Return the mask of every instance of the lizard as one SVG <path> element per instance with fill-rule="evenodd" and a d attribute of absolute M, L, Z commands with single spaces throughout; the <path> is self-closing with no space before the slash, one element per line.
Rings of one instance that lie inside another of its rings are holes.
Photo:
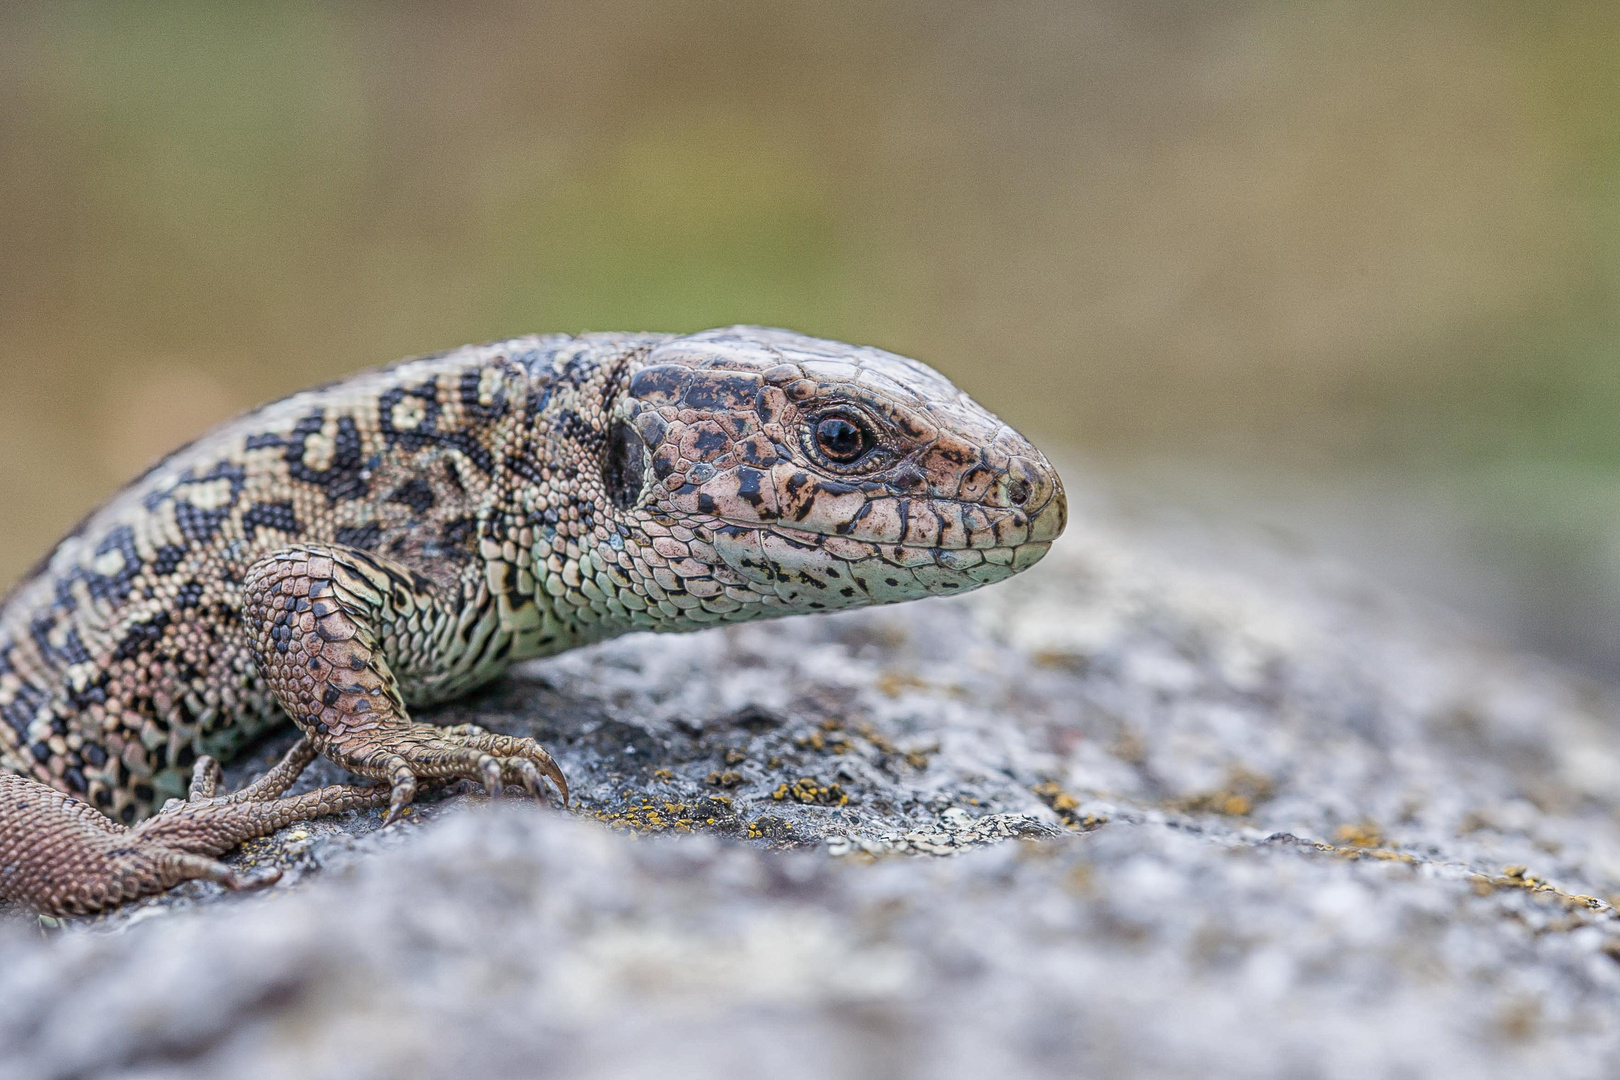
<path fill-rule="evenodd" d="M 740 326 L 688 334 L 594 333 L 521 337 L 383 365 L 258 407 L 170 454 L 91 513 L 0 601 L 0 895 L 49 914 L 90 913 L 197 878 L 240 890 L 268 885 L 277 873 L 239 874 L 218 856 L 291 822 L 354 808 L 385 808 L 384 826 L 396 820 L 424 781 L 480 780 L 493 797 L 509 785 L 569 799 L 564 772 L 535 740 L 415 720 L 412 710 L 460 696 L 515 664 L 632 631 L 686 631 L 740 621 L 956 594 L 1007 578 L 1039 561 L 1066 524 L 1063 483 L 1042 452 L 927 365 L 894 353 L 762 327 Z M 217 762 L 289 719 L 302 735 L 278 766 L 240 792 L 221 794 Z M 318 753 L 364 782 L 287 796 L 288 787 Z"/>

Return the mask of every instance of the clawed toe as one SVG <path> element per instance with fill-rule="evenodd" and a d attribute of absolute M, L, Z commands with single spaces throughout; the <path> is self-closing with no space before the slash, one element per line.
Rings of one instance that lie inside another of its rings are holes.
<path fill-rule="evenodd" d="M 411 771 L 410 766 L 403 758 L 396 757 L 389 778 L 391 788 L 389 806 L 383 820 L 383 826 L 387 827 L 399 820 L 405 808 L 414 800 L 417 790 L 416 778 Z"/>
<path fill-rule="evenodd" d="M 416 796 L 421 781 L 465 779 L 479 782 L 491 798 L 501 797 L 507 785 L 520 786 L 532 797 L 546 803 L 546 779 L 555 785 L 565 806 L 570 794 L 566 778 L 550 754 L 531 739 L 487 733 L 470 724 L 446 729 L 414 724 L 369 753 L 326 753 L 357 774 L 387 781 L 391 792 L 384 825 L 395 823 Z"/>
<path fill-rule="evenodd" d="M 216 760 L 208 755 L 201 755 L 196 759 L 188 794 L 189 801 L 197 801 L 214 798 L 223 782 L 223 771 Z"/>

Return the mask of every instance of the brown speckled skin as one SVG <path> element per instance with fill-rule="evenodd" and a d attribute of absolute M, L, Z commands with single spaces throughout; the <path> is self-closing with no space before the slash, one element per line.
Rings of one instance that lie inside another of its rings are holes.
<path fill-rule="evenodd" d="M 636 629 L 679 631 L 725 622 L 950 594 L 1002 579 L 1037 561 L 1063 527 L 1066 508 L 1058 476 L 1035 448 L 925 366 L 893 354 L 764 328 L 738 327 L 692 335 L 600 334 L 519 338 L 390 365 L 259 408 L 174 453 L 96 511 L 0 604 L 0 772 L 31 778 L 129 824 L 179 795 L 202 754 L 225 755 L 288 715 L 318 752 L 391 789 L 391 815 L 411 799 L 417 779 L 461 777 L 540 790 L 543 775 L 567 793 L 560 770 L 533 741 L 414 722 L 408 707 L 457 696 L 514 663 Z M 0 792 L 0 896 L 31 896 L 4 860 L 23 842 L 84 829 L 85 807 L 11 778 Z M 864 431 L 856 460 L 834 461 L 816 432 L 831 417 Z M 148 874 L 147 892 L 173 883 Z M 100 888 L 110 904 L 129 892 Z"/>

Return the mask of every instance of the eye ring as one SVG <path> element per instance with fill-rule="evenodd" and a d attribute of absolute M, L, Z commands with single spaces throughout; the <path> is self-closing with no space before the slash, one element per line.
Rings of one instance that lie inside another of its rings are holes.
<path fill-rule="evenodd" d="M 810 425 L 811 442 L 817 454 L 829 464 L 845 468 L 857 465 L 870 456 L 879 446 L 879 441 L 863 417 L 850 411 L 839 410 L 820 414 L 813 418 Z"/>

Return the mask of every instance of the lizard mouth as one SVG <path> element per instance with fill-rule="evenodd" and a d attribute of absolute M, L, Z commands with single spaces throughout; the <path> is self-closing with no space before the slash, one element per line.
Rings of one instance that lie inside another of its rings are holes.
<path fill-rule="evenodd" d="M 994 478 L 971 483 L 971 492 L 958 490 L 964 482 L 929 481 L 917 474 L 903 487 L 870 482 L 857 483 L 816 476 L 786 464 L 767 469 L 741 465 L 679 484 L 668 499 L 674 513 L 703 516 L 732 529 L 754 529 L 819 538 L 834 549 L 845 543 L 931 551 L 1016 548 L 1029 543 L 1050 543 L 1065 529 L 1067 514 L 1066 496 L 1056 472 L 1044 463 L 1021 459 Z"/>
<path fill-rule="evenodd" d="M 827 508 L 827 512 L 806 514 L 802 519 L 766 521 L 725 518 L 728 525 L 767 529 L 795 539 L 819 541 L 854 554 L 854 548 L 894 548 L 920 552 L 1015 550 L 1030 544 L 1049 545 L 1065 529 L 1067 514 L 1066 497 L 1059 486 L 1037 507 L 1001 507 L 955 499 L 885 496 L 863 499 L 845 513 L 843 507 Z"/>
<path fill-rule="evenodd" d="M 1019 527 L 1023 538 L 970 545 L 944 546 L 939 543 L 897 542 L 806 529 L 795 523 L 739 523 L 714 535 L 714 547 L 721 560 L 753 583 L 756 590 L 772 593 L 791 610 L 828 610 L 909 600 L 925 596 L 959 594 L 1009 578 L 1040 561 L 1051 547 L 1051 539 L 1029 539 L 1027 525 Z M 1060 529 L 1036 518 L 1042 536 L 1053 535 Z"/>

